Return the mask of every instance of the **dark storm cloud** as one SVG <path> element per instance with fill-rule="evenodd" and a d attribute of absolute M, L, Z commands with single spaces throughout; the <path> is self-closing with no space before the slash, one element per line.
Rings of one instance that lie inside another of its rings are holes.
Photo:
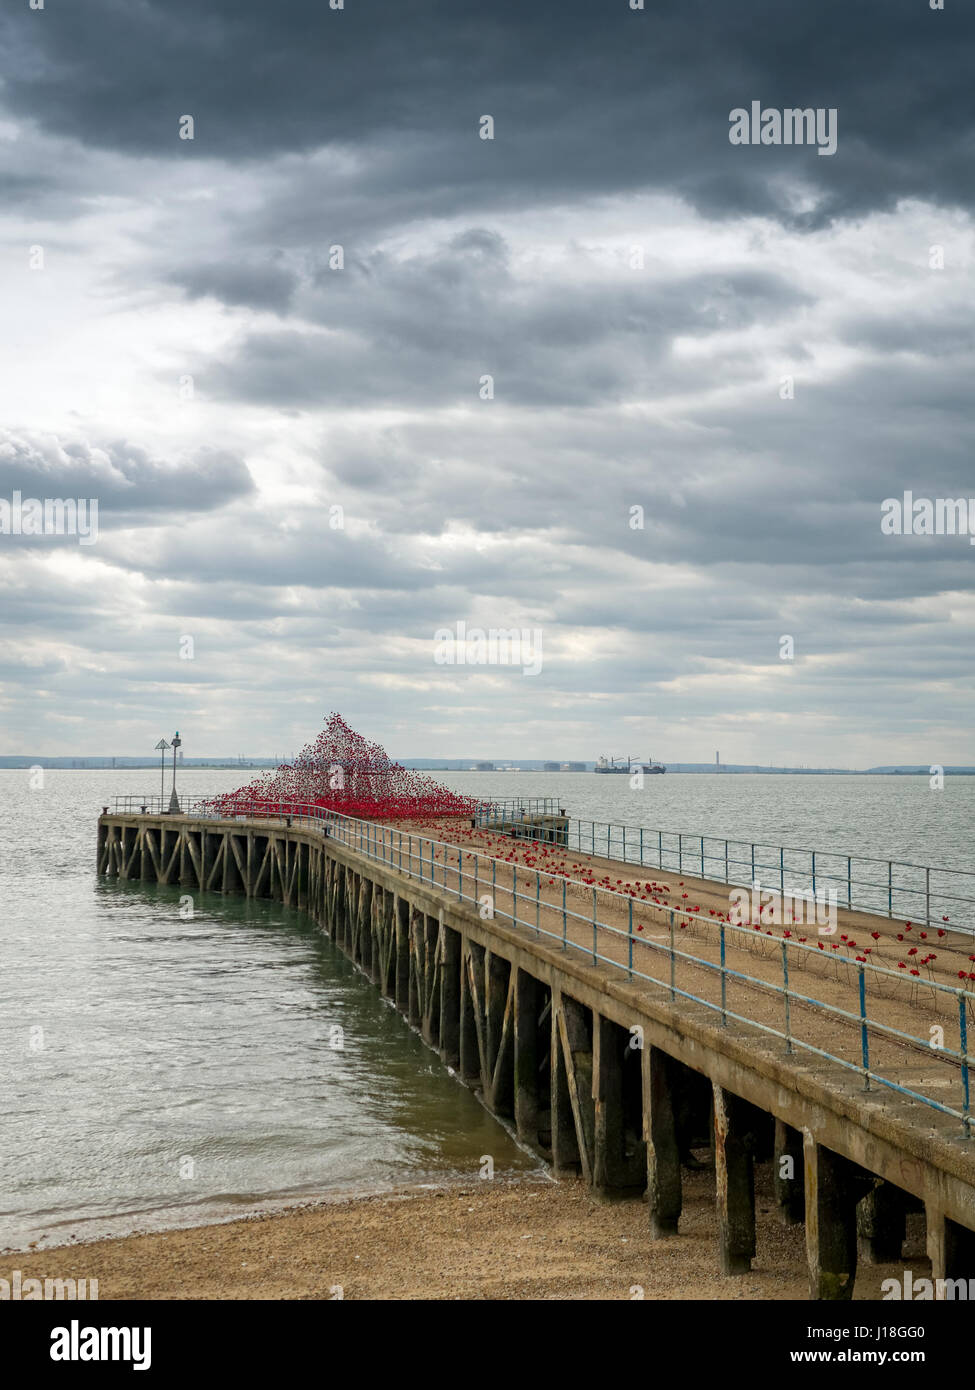
<path fill-rule="evenodd" d="M 441 189 L 466 208 L 501 202 L 514 189 L 523 201 L 645 187 L 672 188 L 712 214 L 783 207 L 777 176 L 797 171 L 824 195 L 817 216 L 890 204 L 905 195 L 969 201 L 974 14 L 959 2 L 935 13 L 919 0 L 832 0 L 786 9 L 776 0 L 649 2 L 642 12 L 596 0 L 506 0 L 349 0 L 340 12 L 317 0 L 269 4 L 262 0 L 167 0 L 87 0 L 73 5 L 8 13 L 2 32 L 7 61 L 5 101 L 53 132 L 130 153 L 246 160 L 331 145 L 369 153 L 408 133 L 418 138 L 407 178 L 417 207 Z M 755 99 L 771 106 L 838 107 L 840 153 L 824 159 L 812 149 L 732 148 L 728 141 L 728 112 Z M 476 120 L 487 112 L 499 121 L 494 144 L 476 139 Z M 177 141 L 177 119 L 188 112 L 198 123 L 195 143 Z"/>

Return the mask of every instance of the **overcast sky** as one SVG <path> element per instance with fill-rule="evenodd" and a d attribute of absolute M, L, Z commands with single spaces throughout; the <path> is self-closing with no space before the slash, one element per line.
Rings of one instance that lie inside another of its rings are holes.
<path fill-rule="evenodd" d="M 442 0 L 181 0 L 15 0 L 0 22 L 1 497 L 98 499 L 98 543 L 67 536 L 0 536 L 0 753 L 143 753 L 179 726 L 187 755 L 277 752 L 313 737 L 331 708 L 396 755 L 591 758 L 604 751 L 675 760 L 859 766 L 898 762 L 974 763 L 975 551 L 965 536 L 882 535 L 885 497 L 973 497 L 973 262 L 975 17 L 969 0 L 816 0 L 645 0 Z M 837 148 L 731 144 L 730 112 L 750 105 L 836 109 Z M 517 665 L 446 664 L 435 634 L 458 626 L 531 633 Z"/>

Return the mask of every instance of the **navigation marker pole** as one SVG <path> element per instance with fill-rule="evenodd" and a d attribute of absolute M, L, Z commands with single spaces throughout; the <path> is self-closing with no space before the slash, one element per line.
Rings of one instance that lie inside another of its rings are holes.
<path fill-rule="evenodd" d="M 161 739 L 155 746 L 155 750 L 161 752 L 161 784 L 160 809 L 162 809 L 164 798 L 165 768 L 165 752 L 170 746 L 165 739 Z"/>
<path fill-rule="evenodd" d="M 176 773 L 177 749 L 181 746 L 182 742 L 177 731 L 173 739 L 171 746 L 174 754 L 173 761 L 173 774 L 172 789 L 169 807 L 169 814 L 180 814 L 180 806 L 176 791 Z"/>

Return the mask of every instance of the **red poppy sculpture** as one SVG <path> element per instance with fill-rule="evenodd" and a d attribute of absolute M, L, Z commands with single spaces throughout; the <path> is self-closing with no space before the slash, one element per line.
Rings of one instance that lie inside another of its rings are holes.
<path fill-rule="evenodd" d="M 212 799 L 210 806 L 220 814 L 261 816 L 288 810 L 293 803 L 316 805 L 356 818 L 375 820 L 404 819 L 427 822 L 444 816 L 471 816 L 477 800 L 454 793 L 431 778 L 392 761 L 380 744 L 371 743 L 354 731 L 338 713 L 332 711 L 316 741 L 308 743 L 292 764 L 284 764 L 234 791 Z"/>

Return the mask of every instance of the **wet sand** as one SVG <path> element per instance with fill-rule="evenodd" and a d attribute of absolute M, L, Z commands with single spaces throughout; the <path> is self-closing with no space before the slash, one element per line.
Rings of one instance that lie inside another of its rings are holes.
<path fill-rule="evenodd" d="M 578 1181 L 475 1182 L 440 1190 L 416 1189 L 327 1202 L 314 1207 L 211 1226 L 141 1235 L 0 1258 L 0 1276 L 92 1278 L 98 1279 L 99 1299 L 222 1300 L 250 1299 L 453 1300 L 782 1300 L 807 1298 L 803 1227 L 781 1225 L 772 1205 L 767 1168 L 757 1182 L 758 1251 L 751 1274 L 726 1278 L 716 1272 L 714 1174 L 706 1171 L 685 1173 L 685 1209 L 679 1237 L 651 1240 L 644 1202 L 597 1203 Z M 902 1274 L 903 1266 L 862 1266 L 855 1289 L 857 1299 L 877 1299 L 882 1278 Z M 909 1227 L 906 1255 L 917 1276 L 926 1272 L 922 1234 Z"/>

